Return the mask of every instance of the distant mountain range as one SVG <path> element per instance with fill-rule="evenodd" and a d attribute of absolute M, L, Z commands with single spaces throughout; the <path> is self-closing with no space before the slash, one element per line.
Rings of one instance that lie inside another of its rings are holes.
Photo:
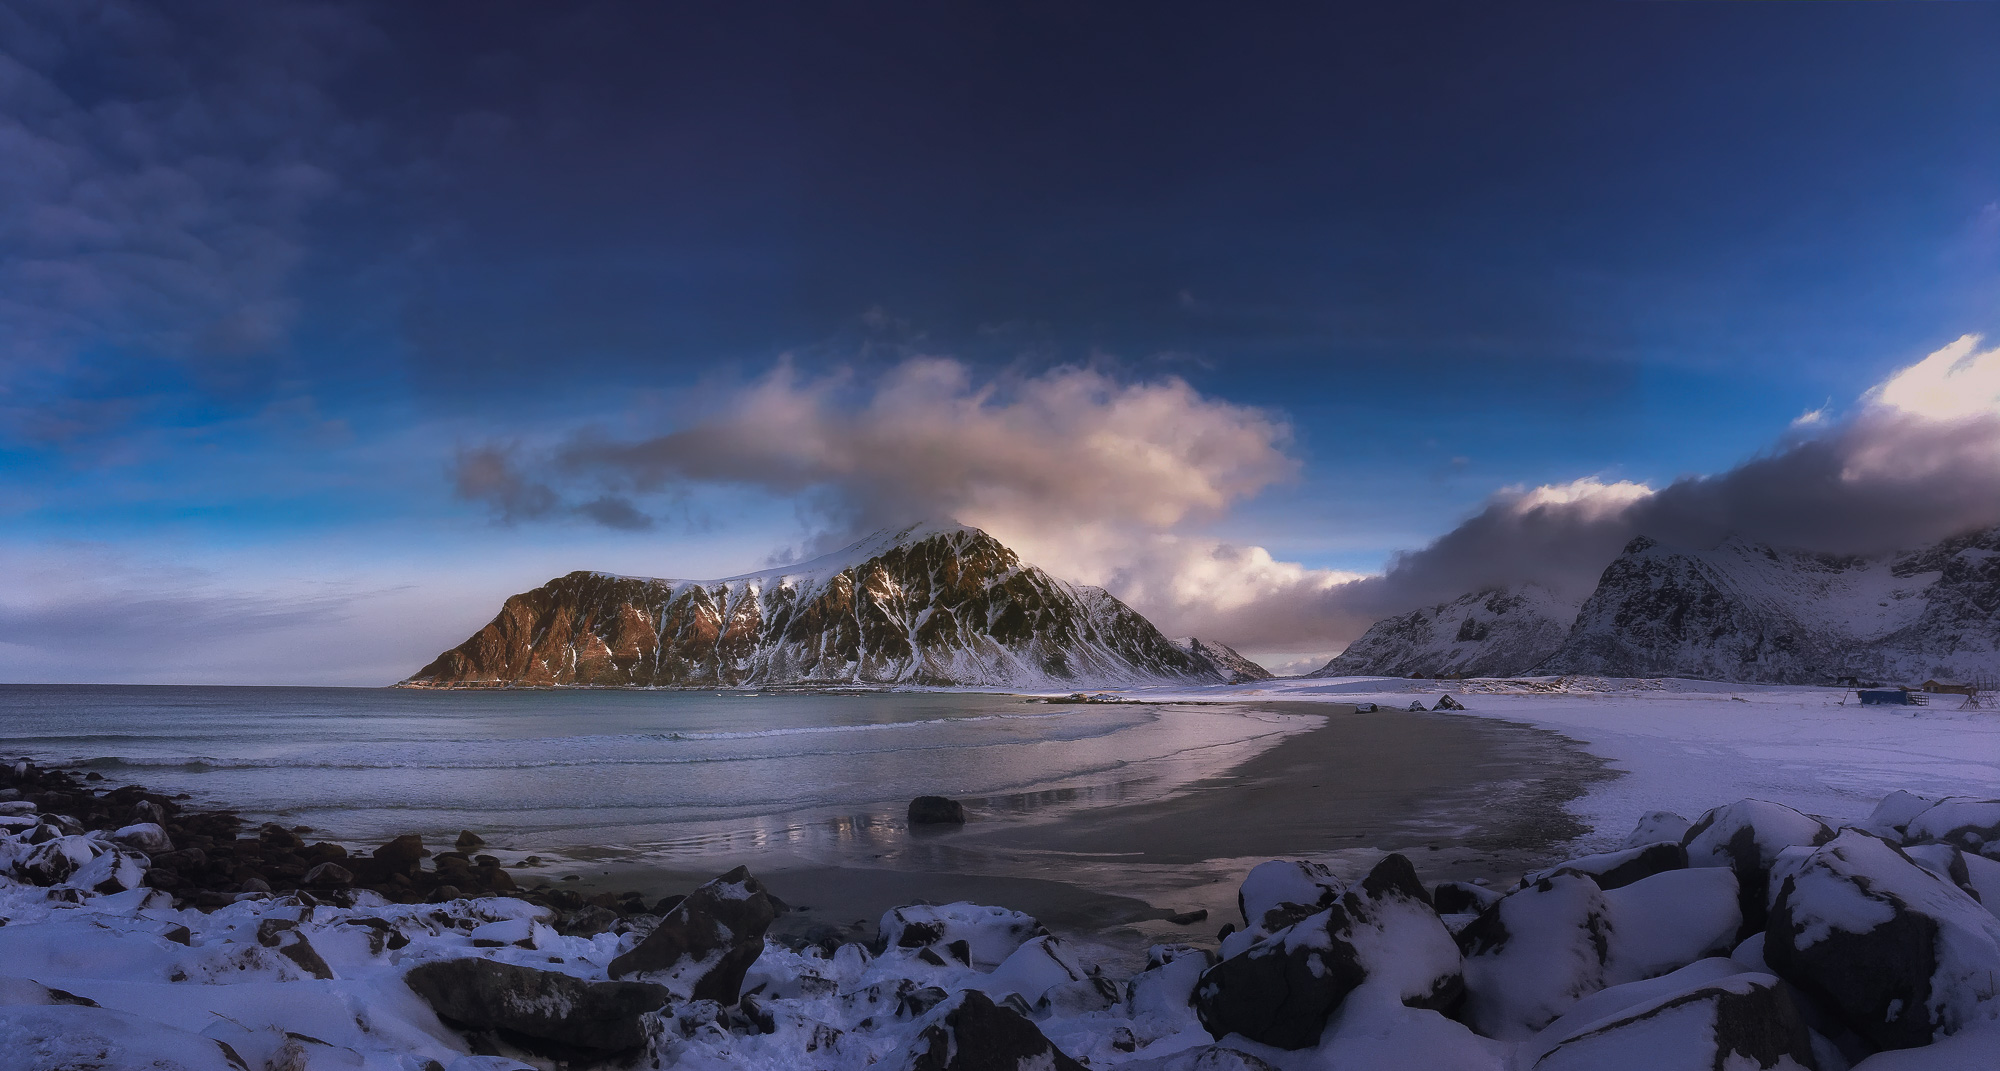
<path fill-rule="evenodd" d="M 1212 684 L 1270 674 L 1223 645 L 1201 640 L 1173 641 L 1101 588 L 1071 584 L 1046 574 L 979 529 L 931 522 L 882 533 L 806 563 L 711 581 L 636 578 L 577 571 L 507 600 L 493 622 L 401 683 L 409 687 L 580 686 L 667 687 L 949 685 L 1034 689 L 1156 684 Z"/>
<path fill-rule="evenodd" d="M 1905 552 L 1869 557 L 1821 555 L 1732 540 L 1707 550 L 1671 547 L 1644 536 L 1631 541 L 1603 573 L 1595 590 L 1578 608 L 1533 587 L 1483 591 L 1377 623 L 1344 653 L 1310 676 L 1497 676 L 1536 675 L 1671 676 L 1751 682 L 1822 683 L 1847 675 L 1890 681 L 2000 678 L 2000 527 Z"/>

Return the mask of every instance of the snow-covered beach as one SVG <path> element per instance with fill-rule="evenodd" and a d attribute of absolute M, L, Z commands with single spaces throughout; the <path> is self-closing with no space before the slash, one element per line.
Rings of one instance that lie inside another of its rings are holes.
<path fill-rule="evenodd" d="M 1202 862 L 1229 869 L 1230 910 L 1160 941 L 1139 964 L 1109 954 L 1087 935 L 1053 932 L 1000 895 L 884 913 L 867 942 L 768 928 L 786 906 L 751 874 L 725 875 L 680 903 L 607 921 L 499 896 L 399 905 L 367 891 L 249 893 L 212 912 L 180 907 L 143 877 L 164 827 L 82 831 L 42 818 L 31 793 L 10 790 L 0 893 L 0 1066 L 494 1071 L 525 1066 L 856 1068 L 1115 1067 L 1170 1069 L 1709 1067 L 1989 1068 L 2000 1051 L 2000 997 L 1985 970 L 2000 965 L 1999 864 L 1980 856 L 2000 834 L 2000 805 L 1939 804 L 1890 792 L 1987 797 L 2000 778 L 2000 714 L 1975 709 L 1858 707 L 1835 691 L 1648 682 L 1294 681 L 1133 697 L 1155 702 L 1432 705 L 1449 693 L 1468 709 L 1424 720 L 1491 719 L 1562 732 L 1625 772 L 1568 786 L 1581 837 L 1548 846 L 1530 881 L 1453 882 L 1441 870 L 1474 856 L 1416 852 L 1415 863 L 1371 845 Z M 1886 941 L 1914 914 L 1938 933 L 1919 964 L 1884 967 L 1922 1014 L 1872 1006 L 1816 933 Z M 1766 955 L 1767 917 L 1805 920 L 1784 956 Z M 57 854 L 71 869 L 37 883 L 22 866 Z M 1305 732 L 1250 760 L 1274 764 Z"/>

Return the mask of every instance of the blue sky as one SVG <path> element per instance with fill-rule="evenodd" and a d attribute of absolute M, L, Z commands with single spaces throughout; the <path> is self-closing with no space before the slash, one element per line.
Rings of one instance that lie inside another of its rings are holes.
<path fill-rule="evenodd" d="M 2000 10 L 1986 5 L 1296 5 L 1244 11 L 1197 5 L 807 5 L 719 11 L 632 4 L 193 4 L 0 2 L 0 546 L 20 578 L 0 609 L 0 678 L 391 680 L 485 620 L 502 596 L 574 567 L 689 576 L 730 572 L 820 544 L 891 509 L 972 510 L 1032 550 L 1054 536 L 1023 529 L 1023 492 L 883 498 L 897 472 L 827 478 L 676 460 L 668 474 L 576 460 L 577 442 L 646 443 L 736 404 L 784 363 L 832 411 L 863 411 L 910 360 L 947 358 L 996 405 L 1020 405 L 1064 369 L 1087 368 L 1107 386 L 1185 382 L 1208 418 L 1281 424 L 1266 446 L 1287 470 L 1217 477 L 1219 493 L 1142 524 L 1069 502 L 1067 520 L 1105 532 L 1256 548 L 1303 569 L 1370 573 L 1446 534 L 1508 487 L 1718 474 L 1781 447 L 1793 418 L 1830 403 L 1836 410 L 1953 339 L 2000 329 Z M 464 461 L 485 450 L 555 504 L 524 511 L 468 486 Z M 1350 622 L 1256 643 L 1278 661 L 1332 653 Z M 208 641 L 147 639 L 131 604 L 211 629 Z M 1054 564 L 1108 583 L 1115 553 L 1099 550 Z"/>

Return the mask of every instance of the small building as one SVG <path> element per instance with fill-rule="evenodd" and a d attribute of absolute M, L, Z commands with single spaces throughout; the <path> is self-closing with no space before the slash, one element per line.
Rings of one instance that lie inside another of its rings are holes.
<path fill-rule="evenodd" d="M 1925 681 L 1922 686 L 1923 691 L 1936 694 L 1955 694 L 1971 696 L 1978 694 L 1979 689 L 1975 685 L 1964 682 L 1937 679 L 1933 678 Z"/>

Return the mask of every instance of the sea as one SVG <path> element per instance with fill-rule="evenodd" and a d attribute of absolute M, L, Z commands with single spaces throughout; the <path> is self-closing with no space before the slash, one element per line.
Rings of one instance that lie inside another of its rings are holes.
<path fill-rule="evenodd" d="M 1230 768 L 1322 719 L 1236 707 L 1151 704 L 1050 705 L 1019 696 L 956 692 L 760 693 L 632 690 L 411 690 L 368 688 L 0 685 L 0 758 L 70 766 L 190 799 L 191 807 L 235 809 L 247 819 L 309 827 L 319 836 L 364 848 L 408 831 L 448 839 L 464 829 L 515 849 L 566 855 L 614 849 L 664 859 L 791 843 L 810 853 L 896 826 L 913 795 L 943 794 L 1014 812 L 1082 807 L 1159 795 Z"/>

